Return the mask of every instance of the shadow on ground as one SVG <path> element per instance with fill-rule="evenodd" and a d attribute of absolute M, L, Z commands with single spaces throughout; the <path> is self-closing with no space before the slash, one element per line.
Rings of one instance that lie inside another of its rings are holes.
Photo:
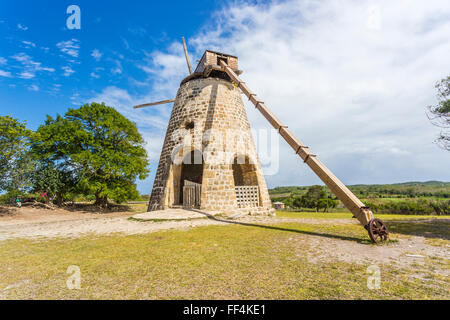
<path fill-rule="evenodd" d="M 74 212 L 78 212 L 82 211 L 91 213 L 104 214 L 118 212 L 126 212 L 131 210 L 131 207 L 127 205 L 113 204 L 108 203 L 108 206 L 105 208 L 92 204 L 88 203 L 69 203 L 62 207 L 62 208 L 66 210 Z"/>
<path fill-rule="evenodd" d="M 243 222 L 225 219 L 220 218 L 202 211 L 195 209 L 186 209 L 188 210 L 197 212 L 203 214 L 208 218 L 212 220 L 221 222 L 226 223 L 240 225 L 244 226 L 261 228 L 296 233 L 308 235 L 317 236 L 334 239 L 338 239 L 342 240 L 353 241 L 363 244 L 369 244 L 368 240 L 355 237 L 347 236 L 336 235 L 336 234 L 323 233 L 312 231 L 294 229 L 290 228 L 286 228 L 275 226 L 250 223 Z"/>
<path fill-rule="evenodd" d="M 16 208 L 13 206 L 4 205 L 0 205 L 0 216 L 7 215 L 11 215 L 15 213 L 16 212 Z"/>
<path fill-rule="evenodd" d="M 397 221 L 386 221 L 390 232 L 395 233 L 407 235 L 418 236 L 429 238 L 434 238 L 441 239 L 450 240 L 450 219 L 432 219 L 428 220 L 419 220 Z"/>

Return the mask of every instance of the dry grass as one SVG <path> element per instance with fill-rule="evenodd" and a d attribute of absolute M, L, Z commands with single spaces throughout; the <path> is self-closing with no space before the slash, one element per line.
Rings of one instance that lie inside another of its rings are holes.
<path fill-rule="evenodd" d="M 313 250 L 308 243 L 308 236 L 314 235 L 333 240 L 356 242 L 369 246 L 365 230 L 356 225 L 345 225 L 285 223 L 274 226 L 262 227 L 238 225 L 200 227 L 186 231 L 172 230 L 142 235 L 125 236 L 87 237 L 79 239 L 38 241 L 26 240 L 13 240 L 0 242 L 0 298 L 53 299 L 286 299 L 449 299 L 449 278 L 435 273 L 435 266 L 448 267 L 448 260 L 435 260 L 410 268 L 396 267 L 390 264 L 382 265 L 382 286 L 380 290 L 369 290 L 366 286 L 368 265 L 324 260 L 313 263 L 307 259 L 307 254 Z M 71 291 L 66 288 L 67 268 L 71 265 L 80 266 L 82 275 L 82 289 Z M 419 271 L 421 276 L 415 276 Z"/>

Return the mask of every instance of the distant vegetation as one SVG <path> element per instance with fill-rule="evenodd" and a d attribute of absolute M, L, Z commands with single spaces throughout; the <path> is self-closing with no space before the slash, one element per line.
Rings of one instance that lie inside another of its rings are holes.
<path fill-rule="evenodd" d="M 384 185 L 357 185 L 349 186 L 350 190 L 375 212 L 383 213 L 402 214 L 450 214 L 450 182 L 429 181 L 427 182 L 412 182 Z M 269 190 L 273 202 L 283 202 L 290 208 L 295 210 L 312 209 L 316 211 L 323 209 L 325 211 L 337 211 L 343 209 L 343 205 L 328 188 L 320 186 L 305 187 L 291 186 L 286 187 L 279 187 Z M 322 205 L 313 205 L 314 199 L 317 201 L 317 192 L 319 192 Z M 328 206 L 324 209 L 323 205 L 326 204 L 327 200 Z M 311 191 L 316 189 L 315 193 Z"/>

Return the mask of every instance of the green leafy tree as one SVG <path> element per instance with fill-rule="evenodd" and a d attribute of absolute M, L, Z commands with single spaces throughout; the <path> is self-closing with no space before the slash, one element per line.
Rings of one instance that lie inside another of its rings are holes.
<path fill-rule="evenodd" d="M 50 162 L 43 161 L 38 168 L 34 174 L 32 179 L 33 183 L 33 190 L 42 194 L 46 194 L 45 199 L 47 203 L 51 199 L 56 199 L 56 203 L 61 206 L 64 200 L 64 195 L 74 189 L 76 184 L 74 179 L 71 173 L 55 167 L 54 163 Z"/>
<path fill-rule="evenodd" d="M 20 195 L 24 195 L 30 191 L 32 187 L 32 179 L 37 163 L 29 152 L 25 151 L 17 156 L 12 163 L 10 167 L 7 179 L 3 182 L 4 188 L 7 191 L 10 198 L 12 197 L 14 198 Z"/>
<path fill-rule="evenodd" d="M 329 209 L 336 208 L 337 206 L 337 201 L 330 199 L 326 198 L 328 199 L 320 199 L 318 200 L 316 210 L 320 210 L 323 209 L 323 212 L 328 212 Z"/>
<path fill-rule="evenodd" d="M 0 190 L 8 191 L 11 196 L 15 196 L 28 190 L 31 186 L 30 177 L 34 169 L 35 165 L 28 151 L 29 139 L 31 131 L 27 129 L 25 124 L 10 116 L 0 116 Z"/>
<path fill-rule="evenodd" d="M 120 202 L 135 198 L 137 193 L 135 180 L 147 178 L 148 172 L 148 162 L 143 139 L 137 129 L 136 124 L 127 119 L 113 108 L 104 104 L 92 103 L 83 106 L 77 109 L 70 109 L 63 117 L 59 115 L 54 119 L 48 116 L 45 124 L 41 126 L 33 136 L 32 151 L 41 159 L 47 159 L 55 163 L 59 170 L 69 171 L 77 181 L 77 188 L 80 193 L 87 195 L 91 194 L 95 195 L 97 205 L 104 206 L 108 205 L 108 197 Z"/>
<path fill-rule="evenodd" d="M 292 207 L 298 208 L 305 207 L 305 205 L 303 201 L 303 198 L 299 196 L 295 196 L 290 198 L 291 200 Z"/>
<path fill-rule="evenodd" d="M 302 202 L 304 207 L 309 208 L 315 208 L 317 212 L 320 208 L 319 204 L 319 200 L 327 198 L 327 195 L 324 187 L 322 186 L 316 185 L 308 188 L 306 194 L 302 196 Z"/>
<path fill-rule="evenodd" d="M 443 129 L 436 141 L 441 147 L 449 151 L 450 151 L 450 85 L 450 76 L 446 77 L 448 78 L 443 79 L 436 84 L 438 104 L 433 106 L 428 106 L 428 117 L 433 124 Z"/>

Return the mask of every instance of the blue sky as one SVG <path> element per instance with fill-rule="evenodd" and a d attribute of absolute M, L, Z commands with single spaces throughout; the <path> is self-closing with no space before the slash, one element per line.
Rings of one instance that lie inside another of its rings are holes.
<path fill-rule="evenodd" d="M 83 102 L 82 97 L 75 99 L 80 95 L 92 94 L 108 85 L 129 88 L 131 93 L 140 89 L 131 84 L 134 79 L 142 81 L 146 80 L 145 73 L 136 64 L 145 57 L 145 52 L 149 52 L 165 46 L 182 36 L 190 37 L 201 26 L 215 8 L 215 1 L 181 1 L 175 4 L 163 1 L 78 1 L 20 1 L 1 1 L 0 6 L 0 57 L 7 60 L 4 65 L 0 65 L 0 69 L 12 76 L 0 77 L 0 98 L 2 102 L 1 113 L 8 112 L 21 119 L 27 119 L 30 127 L 35 128 L 41 123 L 47 113 L 64 113 L 68 107 L 78 105 Z M 72 3 L 80 6 L 82 19 L 81 30 L 67 30 L 66 25 L 66 9 Z M 95 59 L 92 55 L 94 50 L 99 53 Z M 73 51 L 61 52 L 66 48 Z M 35 63 L 40 65 L 37 71 Z"/>
<path fill-rule="evenodd" d="M 138 183 L 141 192 L 150 192 L 170 112 L 171 105 L 139 110 L 131 109 L 136 104 L 175 97 L 180 81 L 188 74 L 181 44 L 181 36 L 187 37 L 189 51 L 194 65 L 206 48 L 237 55 L 246 82 L 290 128 L 345 183 L 389 183 L 416 180 L 437 180 L 450 181 L 450 153 L 438 148 L 433 142 L 440 130 L 429 123 L 425 113 L 425 107 L 436 102 L 434 83 L 450 73 L 450 3 L 444 0 L 316 1 L 310 0 L 258 1 L 24 1 L 0 1 L 0 115 L 8 114 L 28 122 L 29 128 L 36 129 L 48 114 L 53 115 L 92 101 L 105 102 L 136 122 L 146 141 L 151 163 L 151 177 Z M 264 168 L 269 186 L 288 185 L 308 185 L 320 182 L 293 153 L 284 141 L 280 141 L 275 168 Z M 81 30 L 66 29 L 67 7 L 74 4 L 81 8 Z M 268 129 L 268 123 L 247 104 L 249 120 L 256 131 Z"/>
<path fill-rule="evenodd" d="M 188 38 L 199 29 L 217 8 L 217 1 L 182 1 L 176 2 L 156 1 L 52 1 L 0 1 L 0 94 L 0 114 L 10 114 L 22 120 L 26 120 L 30 128 L 35 129 L 43 122 L 47 114 L 65 113 L 67 109 L 80 106 L 106 87 L 126 88 L 131 95 L 145 95 L 157 74 L 150 76 L 143 70 L 142 60 L 149 59 L 149 53 L 162 49 L 184 36 Z M 69 30 L 66 26 L 66 20 L 70 15 L 65 12 L 70 4 L 77 4 L 81 10 L 81 30 Z M 187 74 L 187 67 L 179 71 L 181 78 Z M 145 191 L 149 191 L 148 182 L 143 184 Z M 152 159 L 152 172 L 156 161 Z M 155 134 L 163 135 L 162 131 Z"/>

